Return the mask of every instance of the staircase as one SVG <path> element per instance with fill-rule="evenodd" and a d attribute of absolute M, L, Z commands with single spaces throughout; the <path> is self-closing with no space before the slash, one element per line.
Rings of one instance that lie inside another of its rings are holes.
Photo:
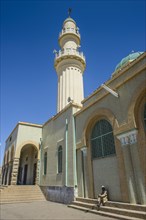
<path fill-rule="evenodd" d="M 15 186 L 11 186 L 5 187 L 0 189 L 0 204 L 15 203 L 20 203 L 36 201 L 46 201 L 46 200 L 39 186 L 35 185 L 27 185 L 23 186 L 21 185 L 17 185 Z"/>
<path fill-rule="evenodd" d="M 102 206 L 98 209 L 96 205 L 97 204 L 97 200 L 95 199 L 84 198 L 78 197 L 72 204 L 67 207 L 69 207 L 88 212 L 100 215 L 123 220 L 139 220 L 146 219 L 146 205 L 132 205 L 134 204 L 116 202 L 108 201 L 105 206 Z"/>

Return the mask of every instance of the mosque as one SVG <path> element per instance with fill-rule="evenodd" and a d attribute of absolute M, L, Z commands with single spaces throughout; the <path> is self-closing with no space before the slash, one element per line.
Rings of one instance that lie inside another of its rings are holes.
<path fill-rule="evenodd" d="M 80 45 L 81 37 L 76 22 L 69 16 L 64 22 L 58 39 L 61 50 L 55 52 L 54 66 L 58 76 L 58 95 L 57 114 L 41 125 L 22 122 L 19 122 L 7 138 L 2 169 L 2 183 L 5 185 L 39 185 L 49 200 L 58 202 L 69 203 L 77 196 L 87 198 L 96 198 L 97 193 L 101 191 L 101 185 L 104 185 L 108 190 L 110 200 L 115 201 L 137 204 L 146 204 L 146 97 L 146 52 L 134 52 L 125 57 L 121 61 L 116 67 L 109 80 L 104 83 L 89 96 L 84 99 L 83 86 L 83 74 L 86 67 L 86 62 L 84 54 L 80 50 Z"/>

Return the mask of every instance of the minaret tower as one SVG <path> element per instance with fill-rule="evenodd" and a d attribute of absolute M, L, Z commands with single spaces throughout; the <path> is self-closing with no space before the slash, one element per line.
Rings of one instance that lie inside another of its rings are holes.
<path fill-rule="evenodd" d="M 71 101 L 76 104 L 81 105 L 81 101 L 84 99 L 83 84 L 83 73 L 85 69 L 86 63 L 85 58 L 82 52 L 79 52 L 80 45 L 80 41 L 81 37 L 79 33 L 79 29 L 76 25 L 76 22 L 71 18 L 69 13 L 69 17 L 64 21 L 61 33 L 59 35 L 59 39 L 58 39 L 61 50 L 57 51 L 55 51 L 55 60 L 54 64 L 58 77 L 58 101 L 57 112 L 59 112 Z"/>

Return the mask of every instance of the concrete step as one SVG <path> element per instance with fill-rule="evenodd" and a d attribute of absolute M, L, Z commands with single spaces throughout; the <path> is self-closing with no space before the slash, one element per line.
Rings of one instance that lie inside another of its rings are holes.
<path fill-rule="evenodd" d="M 97 204 L 97 199 L 85 198 L 81 197 L 77 197 L 76 200 L 77 201 L 84 202 L 88 203 Z"/>
<path fill-rule="evenodd" d="M 10 189 L 21 190 L 32 190 L 40 188 L 37 186 L 29 186 L 25 187 L 21 186 L 9 186 L 5 189 L 9 189 L 12 190 Z"/>
<path fill-rule="evenodd" d="M 24 192 L 20 191 L 8 191 L 4 192 L 4 191 L 0 193 L 3 195 L 12 195 L 10 194 L 17 195 L 24 195 L 28 194 L 26 195 L 35 194 L 42 194 L 42 192 L 38 190 L 39 191 L 29 191 L 31 192 L 27 191 Z"/>
<path fill-rule="evenodd" d="M 100 211 L 89 209 L 76 205 L 69 205 L 68 207 L 76 209 L 87 212 L 93 213 L 95 214 L 104 216 L 113 218 L 117 219 L 126 220 L 143 220 L 140 218 L 130 217 L 128 216 L 116 214 L 107 212 Z"/>
<path fill-rule="evenodd" d="M 47 201 L 43 199 L 36 199 L 38 200 L 34 199 L 29 199 L 31 200 L 12 200 L 8 201 L 10 200 L 6 201 L 0 201 L 0 205 L 5 204 L 19 203 L 28 203 L 36 201 L 35 202 L 43 201 Z"/>
<path fill-rule="evenodd" d="M 81 210 L 89 210 L 90 212 L 94 211 L 100 213 L 105 214 L 109 216 L 112 214 L 113 215 L 119 216 L 123 218 L 124 215 L 126 218 L 139 219 L 146 219 L 146 206 L 144 205 L 139 205 L 124 203 L 118 202 L 108 201 L 105 206 L 101 206 L 98 210 L 97 203 L 97 199 L 94 199 L 77 197 L 76 200 L 70 205 Z"/>
<path fill-rule="evenodd" d="M 146 219 L 146 212 L 131 210 L 119 208 L 111 207 L 101 206 L 99 210 L 105 212 L 117 214 L 126 216 L 138 218 L 142 219 Z"/>
<path fill-rule="evenodd" d="M 23 198 L 21 199 L 30 198 L 44 198 L 44 196 L 42 195 L 35 195 L 27 196 L 24 195 L 20 196 L 13 196 L 5 197 L 1 196 L 0 199 L 3 200 L 14 199 L 18 199 L 16 198 L 20 199 Z"/>
<path fill-rule="evenodd" d="M 23 201 L 36 200 L 42 200 L 43 198 L 44 202 L 46 200 L 42 197 L 38 197 L 36 198 L 32 197 L 28 198 L 29 197 L 25 198 L 12 198 L 6 199 L 2 199 L 1 202 L 12 201 L 18 201 L 16 200 Z"/>
<path fill-rule="evenodd" d="M 38 199 L 42 199 L 46 200 L 43 196 L 40 196 L 36 197 L 17 197 L 5 198 L 1 198 L 0 201 L 6 201 L 9 200 L 7 201 L 16 200 L 23 200 L 36 199 L 37 200 Z"/>
<path fill-rule="evenodd" d="M 84 207 L 90 209 L 94 208 L 96 205 L 97 204 L 88 203 L 77 201 L 73 201 L 73 203 L 71 204 L 78 206 Z"/>
<path fill-rule="evenodd" d="M 30 185 L 32 186 L 8 186 L 5 190 L 0 193 L 0 204 L 10 203 L 14 203 L 20 201 L 18 202 L 41 201 L 46 201 L 45 197 L 41 190 L 39 186 L 34 186 Z"/>
<path fill-rule="evenodd" d="M 106 203 L 106 206 L 118 208 L 128 209 L 133 210 L 146 212 L 146 205 L 132 204 L 119 202 L 109 201 Z M 97 204 L 97 199 L 93 199 L 87 198 L 78 197 L 77 196 L 76 201 L 78 201 L 86 203 Z"/>
<path fill-rule="evenodd" d="M 118 208 L 122 208 L 130 210 L 142 211 L 146 212 L 146 205 L 133 204 L 125 203 L 118 202 L 108 201 L 106 204 L 106 206 Z"/>
<path fill-rule="evenodd" d="M 2 199 L 7 198 L 9 198 L 14 197 L 12 198 L 19 197 L 33 197 L 44 196 L 41 194 L 13 194 L 15 195 L 12 194 L 10 195 L 0 195 L 1 200 Z"/>

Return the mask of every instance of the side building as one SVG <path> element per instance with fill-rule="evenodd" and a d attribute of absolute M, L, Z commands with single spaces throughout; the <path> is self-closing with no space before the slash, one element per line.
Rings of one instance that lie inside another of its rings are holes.
<path fill-rule="evenodd" d="M 13 130 L 9 136 L 6 141 L 5 153 L 3 162 L 2 171 L 2 184 L 7 185 L 25 185 L 38 184 L 39 176 L 40 151 L 40 141 L 42 137 L 42 127 L 41 125 L 22 122 L 19 122 Z"/>

